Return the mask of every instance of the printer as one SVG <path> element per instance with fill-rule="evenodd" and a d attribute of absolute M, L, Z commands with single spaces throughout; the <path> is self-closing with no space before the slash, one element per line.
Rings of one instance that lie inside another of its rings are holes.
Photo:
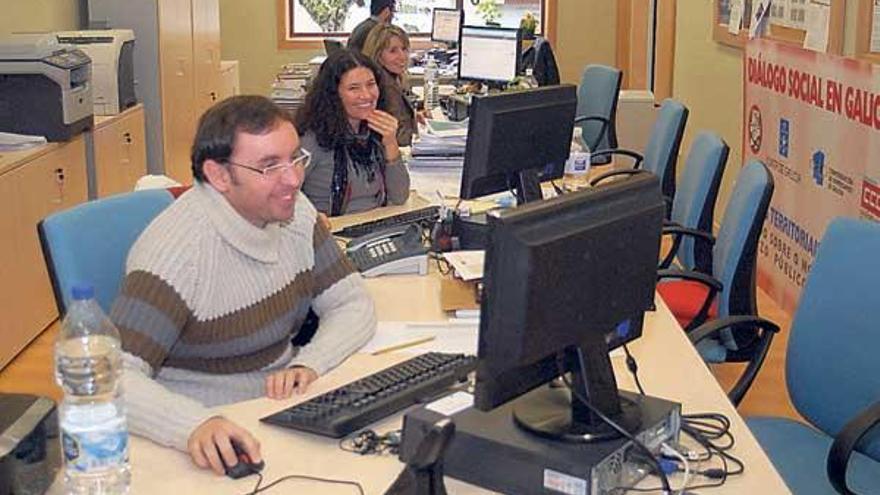
<path fill-rule="evenodd" d="M 63 31 L 54 33 L 59 43 L 73 45 L 88 55 L 92 61 L 92 95 L 95 115 L 115 115 L 136 104 L 133 54 L 135 43 L 134 31 L 128 29 L 109 29 L 105 30 Z"/>
<path fill-rule="evenodd" d="M 13 34 L 0 38 L 0 131 L 23 134 L 44 136 L 50 141 L 63 141 L 93 126 L 93 116 L 91 78 L 91 60 L 83 51 L 59 44 L 53 33 L 40 34 Z"/>
<path fill-rule="evenodd" d="M 37 494 L 45 493 L 55 479 L 62 464 L 61 446 L 55 402 L 47 398 L 30 395 L 0 393 L 0 495 Z"/>

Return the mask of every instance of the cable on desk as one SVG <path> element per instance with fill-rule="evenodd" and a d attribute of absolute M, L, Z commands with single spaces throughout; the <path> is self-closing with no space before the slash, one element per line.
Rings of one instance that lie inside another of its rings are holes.
<path fill-rule="evenodd" d="M 735 444 L 735 440 L 730 431 L 730 419 L 719 413 L 698 413 L 682 415 L 681 431 L 690 437 L 705 449 L 705 453 L 688 452 L 687 457 L 691 460 L 698 460 L 702 463 L 709 462 L 717 456 L 722 466 L 691 470 L 692 476 L 700 476 L 716 481 L 682 486 L 681 490 L 685 491 L 722 486 L 726 482 L 728 477 L 741 474 L 745 471 L 743 462 L 728 452 Z M 637 492 L 658 492 L 665 489 L 661 487 L 631 488 L 619 488 L 618 493 Z M 731 470 L 731 463 L 736 467 Z"/>
<path fill-rule="evenodd" d="M 262 473 L 256 473 L 259 477 L 257 482 L 253 490 L 244 495 L 255 495 L 263 492 L 273 487 L 278 484 L 292 479 L 297 480 L 313 481 L 318 482 L 332 484 L 346 485 L 351 486 L 357 489 L 360 495 L 366 495 L 362 485 L 355 481 L 331 479 L 307 475 L 286 475 L 260 488 L 263 478 Z"/>
<path fill-rule="evenodd" d="M 380 435 L 371 429 L 367 429 L 339 440 L 338 445 L 341 450 L 362 455 L 397 455 L 400 449 L 402 430 L 398 429 Z"/>
<path fill-rule="evenodd" d="M 641 451 L 647 455 L 648 462 L 652 465 L 661 481 L 663 493 L 668 494 L 672 493 L 667 476 L 663 471 L 657 459 L 649 449 L 640 441 L 614 421 L 608 417 L 596 408 L 587 397 L 573 387 L 571 382 L 565 374 L 565 369 L 563 365 L 563 356 L 560 352 L 556 357 L 556 362 L 559 374 L 566 386 L 574 397 L 584 405 L 592 412 L 610 426 L 616 431 L 629 440 Z M 577 348 L 578 363 L 582 371 L 586 369 L 583 352 L 580 348 Z"/>
<path fill-rule="evenodd" d="M 641 395 L 645 395 L 645 392 L 640 381 L 638 374 L 638 365 L 635 359 L 630 352 L 627 345 L 623 343 L 623 347 L 626 357 L 626 361 L 627 367 L 629 371 L 633 377 L 638 390 Z"/>

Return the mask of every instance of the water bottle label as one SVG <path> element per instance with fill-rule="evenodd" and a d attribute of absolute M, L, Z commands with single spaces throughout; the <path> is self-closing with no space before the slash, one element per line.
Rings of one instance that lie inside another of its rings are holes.
<path fill-rule="evenodd" d="M 128 433 L 124 416 L 114 416 L 109 418 L 95 409 L 116 408 L 111 404 L 97 406 L 92 406 L 89 416 L 93 419 L 102 419 L 102 422 L 87 424 L 74 416 L 82 416 L 85 411 L 81 410 L 62 419 L 61 427 L 62 431 L 62 446 L 67 468 L 79 472 L 87 472 L 128 465 Z"/>
<path fill-rule="evenodd" d="M 572 152 L 565 166 L 565 173 L 577 175 L 584 174 L 588 172 L 590 165 L 590 154 L 586 152 Z"/>

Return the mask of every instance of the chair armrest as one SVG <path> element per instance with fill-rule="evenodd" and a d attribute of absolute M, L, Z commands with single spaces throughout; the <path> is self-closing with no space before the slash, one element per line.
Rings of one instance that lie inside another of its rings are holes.
<path fill-rule="evenodd" d="M 633 159 L 633 163 L 632 167 L 635 169 L 639 169 L 644 158 L 642 154 L 631 150 L 618 148 L 619 149 L 608 149 L 593 151 L 591 151 L 591 156 L 620 155 L 628 157 Z"/>
<path fill-rule="evenodd" d="M 876 402 L 862 411 L 845 425 L 835 437 L 829 452 L 826 469 L 829 481 L 838 493 L 846 495 L 855 495 L 846 484 L 846 473 L 848 463 L 853 451 L 860 440 L 875 426 L 880 422 L 880 402 Z"/>
<path fill-rule="evenodd" d="M 760 328 L 762 330 L 756 350 L 742 374 L 728 393 L 728 397 L 735 406 L 740 403 L 754 381 L 768 353 L 773 336 L 780 331 L 779 326 L 772 321 L 753 315 L 738 315 L 721 318 L 707 322 L 687 333 L 690 341 L 695 345 L 699 342 L 716 334 L 724 329 L 741 325 L 747 325 Z"/>
<path fill-rule="evenodd" d="M 716 242 L 714 238 L 710 233 L 695 229 L 687 228 L 673 222 L 664 220 L 664 225 L 662 229 L 662 235 L 673 235 L 673 243 L 666 255 L 658 265 L 658 269 L 665 269 L 669 267 L 677 252 L 683 237 L 686 236 L 697 237 L 697 242 L 704 241 L 712 245 Z"/>
<path fill-rule="evenodd" d="M 607 172 L 601 174 L 597 176 L 590 181 L 590 186 L 594 187 L 598 184 L 612 177 L 618 176 L 629 175 L 633 175 L 645 173 L 650 173 L 640 169 L 623 169 L 621 170 L 614 170 Z"/>
<path fill-rule="evenodd" d="M 663 226 L 662 233 L 663 235 L 670 234 L 677 235 L 678 237 L 685 236 L 689 236 L 696 237 L 711 244 L 715 244 L 715 239 L 713 235 L 707 232 L 701 230 L 684 227 L 678 224 L 671 223 Z"/>
<path fill-rule="evenodd" d="M 716 279 L 706 274 L 697 271 L 670 269 L 665 269 L 657 271 L 658 280 L 669 278 L 671 278 L 694 281 L 701 283 L 711 290 L 718 291 L 722 290 L 723 284 Z"/>
<path fill-rule="evenodd" d="M 576 116 L 574 120 L 574 124 L 591 121 L 596 121 L 601 122 L 602 125 L 596 139 L 591 143 L 587 143 L 590 150 L 596 149 L 604 136 L 605 135 L 610 124 L 610 120 L 601 116 Z"/>
<path fill-rule="evenodd" d="M 697 313 L 684 330 L 689 332 L 706 321 L 709 310 L 718 292 L 722 290 L 723 286 L 721 282 L 714 278 L 706 274 L 694 271 L 689 271 L 669 269 L 662 269 L 657 272 L 659 281 L 665 278 L 672 278 L 698 282 L 706 286 L 708 290 L 706 297 Z"/>

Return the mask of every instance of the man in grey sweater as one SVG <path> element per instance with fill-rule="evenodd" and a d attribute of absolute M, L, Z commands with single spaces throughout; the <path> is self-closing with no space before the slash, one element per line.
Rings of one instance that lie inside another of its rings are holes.
<path fill-rule="evenodd" d="M 195 184 L 147 227 L 130 251 L 123 286 L 110 314 L 121 333 L 124 365 L 123 382 L 131 431 L 158 443 L 187 451 L 198 466 L 223 474 L 223 461 L 230 467 L 238 462 L 231 443 L 238 443 L 256 463 L 261 459 L 259 444 L 250 433 L 212 410 L 212 406 L 264 396 L 280 400 L 304 391 L 309 384 L 361 347 L 374 332 L 376 321 L 373 304 L 357 274 L 317 215 L 315 208 L 299 190 L 310 158 L 302 149 L 289 115 L 262 96 L 237 96 L 216 104 L 200 118 L 192 156 Z M 321 322 L 310 343 L 300 348 L 291 344 L 311 307 Z"/>

